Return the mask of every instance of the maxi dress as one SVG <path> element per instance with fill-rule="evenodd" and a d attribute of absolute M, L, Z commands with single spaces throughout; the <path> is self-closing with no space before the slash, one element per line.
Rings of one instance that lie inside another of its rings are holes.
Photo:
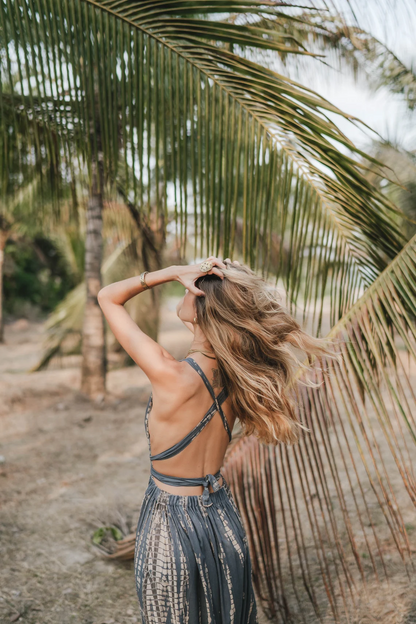
<path fill-rule="evenodd" d="M 137 526 L 134 559 L 136 589 L 143 624 L 258 624 L 257 608 L 252 579 L 252 567 L 247 538 L 240 514 L 229 487 L 220 471 L 199 478 L 175 477 L 160 473 L 153 468 L 152 461 L 170 458 L 183 450 L 208 425 L 215 413 L 219 412 L 230 441 L 231 431 L 221 406 L 227 396 L 225 388 L 216 397 L 213 389 L 201 367 L 191 357 L 181 360 L 188 362 L 202 378 L 214 401 L 199 423 L 180 441 L 168 449 L 156 455 L 151 454 L 148 418 L 153 402 L 151 393 L 145 415 L 145 430 L 148 441 L 151 470 L 148 486 L 144 496 Z M 204 485 L 202 495 L 182 495 L 172 494 L 159 488 L 153 477 L 168 485 L 183 486 Z M 217 481 L 222 476 L 222 485 Z M 211 483 L 213 492 L 208 491 Z"/>

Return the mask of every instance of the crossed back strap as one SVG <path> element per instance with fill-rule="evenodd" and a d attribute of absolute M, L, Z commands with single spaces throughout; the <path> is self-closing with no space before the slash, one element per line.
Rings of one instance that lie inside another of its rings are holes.
<path fill-rule="evenodd" d="M 150 437 L 148 429 L 148 415 L 153 402 L 151 394 L 146 410 L 145 419 L 145 425 L 149 446 L 150 460 L 158 460 L 167 459 L 176 455 L 189 445 L 193 440 L 205 427 L 209 423 L 216 411 L 219 411 L 224 427 L 228 434 L 230 442 L 232 435 L 227 420 L 221 406 L 228 396 L 227 390 L 223 388 L 217 398 L 210 383 L 202 369 L 192 358 L 188 357 L 181 361 L 186 361 L 196 370 L 203 380 L 211 395 L 214 400 L 214 402 L 198 424 L 181 440 L 171 447 L 156 455 L 151 456 L 150 441 Z"/>

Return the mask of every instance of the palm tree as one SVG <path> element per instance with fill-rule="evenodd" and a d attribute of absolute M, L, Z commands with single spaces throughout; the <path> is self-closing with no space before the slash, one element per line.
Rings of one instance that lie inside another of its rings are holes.
<path fill-rule="evenodd" d="M 79 200 L 78 219 L 70 229 L 67 224 L 58 228 L 52 233 L 54 242 L 68 266 L 77 277 L 75 281 L 76 285 L 57 306 L 50 315 L 45 325 L 46 332 L 43 352 L 39 360 L 31 370 L 35 372 L 46 367 L 54 356 L 67 354 L 68 348 L 71 354 L 78 353 L 82 342 L 82 333 L 86 302 L 85 272 L 80 254 L 84 254 L 86 215 L 89 201 L 84 201 L 86 186 L 81 177 L 77 178 L 77 196 Z M 151 228 L 131 204 L 126 204 L 121 180 L 120 179 L 118 197 L 105 199 L 103 215 L 104 261 L 101 267 L 102 280 L 106 284 L 135 275 L 135 267 L 142 261 L 151 271 L 155 267 L 162 265 L 161 251 L 164 247 L 164 233 L 162 228 L 157 229 L 153 223 Z M 134 299 L 126 304 L 129 312 L 141 328 L 153 338 L 157 340 L 159 316 L 151 313 L 160 307 L 161 290 L 152 290 L 144 297 Z M 120 346 L 109 336 L 106 342 L 106 349 Z M 132 363 L 130 358 L 125 352 L 124 363 Z"/>
<path fill-rule="evenodd" d="M 367 85 L 375 91 L 384 86 L 394 93 L 402 95 L 405 102 L 410 110 L 414 110 L 416 105 L 416 76 L 415 69 L 404 62 L 384 43 L 378 39 L 370 32 L 355 24 L 347 23 L 343 17 L 337 13 L 324 16 L 320 14 L 312 16 L 305 11 L 300 22 L 291 24 L 291 34 L 317 54 L 326 53 L 330 59 L 334 59 L 353 71 L 354 77 L 364 76 Z"/>
<path fill-rule="evenodd" d="M 40 2 L 33 6 L 28 2 L 1 4 L 4 39 L 22 47 L 23 55 L 12 56 L 8 45 L 8 61 L 16 64 L 22 77 L 17 89 L 24 94 L 24 75 L 31 75 L 38 84 L 36 98 L 30 89 L 29 96 L 44 118 L 46 105 L 48 121 L 54 128 L 67 161 L 82 153 L 88 168 L 92 187 L 96 162 L 102 161 L 103 174 L 116 181 L 120 152 L 125 162 L 126 192 L 140 211 L 149 214 L 152 204 L 166 215 L 168 186 L 172 180 L 179 247 L 183 250 L 192 209 L 195 226 L 195 256 L 223 250 L 225 256 L 233 252 L 237 217 L 243 216 L 243 258 L 268 273 L 269 236 L 264 235 L 278 228 L 301 261 L 293 274 L 293 262 L 272 267 L 270 272 L 284 279 L 292 300 L 299 296 L 299 275 L 308 270 L 314 287 L 306 294 L 305 305 L 322 299 L 335 263 L 341 268 L 333 281 L 333 320 L 337 320 L 392 257 L 399 251 L 405 241 L 390 220 L 396 209 L 362 175 L 364 165 L 352 156 L 361 154 L 325 115 L 325 110 L 349 117 L 306 88 L 227 49 L 230 42 L 234 47 L 266 49 L 281 55 L 307 54 L 294 37 L 285 34 L 286 23 L 300 19 L 283 6 L 264 9 L 260 3 L 214 2 L 207 5 L 176 2 L 173 11 L 160 2 L 149 6 L 126 2 Z M 252 15 L 252 25 L 214 21 L 217 12 Z M 299 230 L 299 225 L 307 221 L 315 222 L 327 249 L 316 238 Z M 34 115 L 34 106 L 25 107 L 28 116 Z M 244 189 L 242 200 L 237 203 L 239 187 Z M 349 149 L 351 156 L 340 151 L 336 145 Z M 306 252 L 310 247 L 320 251 L 312 256 Z M 52 100 L 45 94 L 44 86 L 54 94 Z M 136 175 L 128 175 L 131 166 Z"/>
<path fill-rule="evenodd" d="M 32 234 L 38 231 L 37 225 L 33 218 L 33 206 L 31 205 L 30 198 L 36 191 L 37 185 L 37 179 L 31 180 L 29 179 L 17 189 L 8 184 L 8 190 L 0 201 L 0 342 L 4 342 L 3 301 L 3 286 L 4 258 L 5 248 L 8 241 L 13 235 L 17 235 L 31 231 Z"/>

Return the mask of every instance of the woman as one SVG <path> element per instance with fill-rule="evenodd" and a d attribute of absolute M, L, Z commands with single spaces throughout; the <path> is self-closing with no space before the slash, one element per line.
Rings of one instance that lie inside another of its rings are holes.
<path fill-rule="evenodd" d="M 136 586 L 143 624 L 254 624 L 258 622 L 257 610 L 252 581 L 252 570 L 247 538 L 239 512 L 228 485 L 220 471 L 237 415 L 247 436 L 254 433 L 263 443 L 294 443 L 303 425 L 296 418 L 292 402 L 286 393 L 293 362 L 298 362 L 291 347 L 297 347 L 309 354 L 327 353 L 324 343 L 305 334 L 296 321 L 286 314 L 264 281 L 246 266 L 212 256 L 200 265 L 173 266 L 114 283 L 101 289 L 98 295 L 99 304 L 116 338 L 151 381 L 152 390 L 145 414 L 145 431 L 148 439 L 151 471 L 137 526 L 135 557 Z M 177 307 L 177 315 L 194 334 L 190 350 L 183 360 L 177 361 L 162 347 L 139 329 L 124 308 L 125 302 L 142 291 L 169 281 L 179 281 L 187 291 Z"/>

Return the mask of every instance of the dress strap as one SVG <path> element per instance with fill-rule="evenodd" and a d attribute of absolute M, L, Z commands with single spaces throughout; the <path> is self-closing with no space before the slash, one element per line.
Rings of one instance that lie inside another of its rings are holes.
<path fill-rule="evenodd" d="M 149 451 L 149 456 L 151 456 L 150 433 L 149 435 L 148 424 L 148 418 L 150 410 L 153 404 L 153 394 L 151 393 L 146 407 L 144 421 L 145 433 L 147 438 Z"/>
<path fill-rule="evenodd" d="M 214 403 L 207 412 L 199 423 L 181 440 L 171 447 L 156 455 L 151 455 L 150 446 L 150 438 L 148 430 L 148 409 L 146 412 L 145 424 L 146 428 L 146 433 L 148 438 L 150 459 L 151 461 L 171 458 L 176 455 L 189 445 L 193 440 L 205 427 L 210 421 L 217 410 L 216 404 Z M 227 397 L 224 388 L 218 396 L 218 403 L 221 404 Z"/>
<path fill-rule="evenodd" d="M 200 376 L 203 380 L 213 399 L 216 406 L 216 410 L 218 410 L 222 419 L 224 427 L 227 432 L 230 442 L 232 438 L 232 434 L 229 427 L 228 422 L 224 413 L 221 407 L 221 404 L 218 399 L 225 390 L 226 395 L 225 398 L 229 397 L 228 396 L 228 392 L 224 387 L 217 399 L 213 388 L 201 367 L 198 364 L 192 357 L 188 357 L 181 361 L 187 361 L 196 371 Z"/>
<path fill-rule="evenodd" d="M 214 491 L 214 492 L 220 490 L 219 479 L 222 476 L 220 470 L 214 475 L 210 473 L 206 474 L 204 477 L 196 478 L 178 477 L 166 475 L 155 470 L 152 464 L 151 467 L 151 475 L 155 477 L 162 482 L 168 485 L 177 486 L 195 486 L 200 485 L 204 486 L 202 497 L 202 503 L 206 508 L 212 505 L 210 498 L 209 485 L 210 483 Z"/>

